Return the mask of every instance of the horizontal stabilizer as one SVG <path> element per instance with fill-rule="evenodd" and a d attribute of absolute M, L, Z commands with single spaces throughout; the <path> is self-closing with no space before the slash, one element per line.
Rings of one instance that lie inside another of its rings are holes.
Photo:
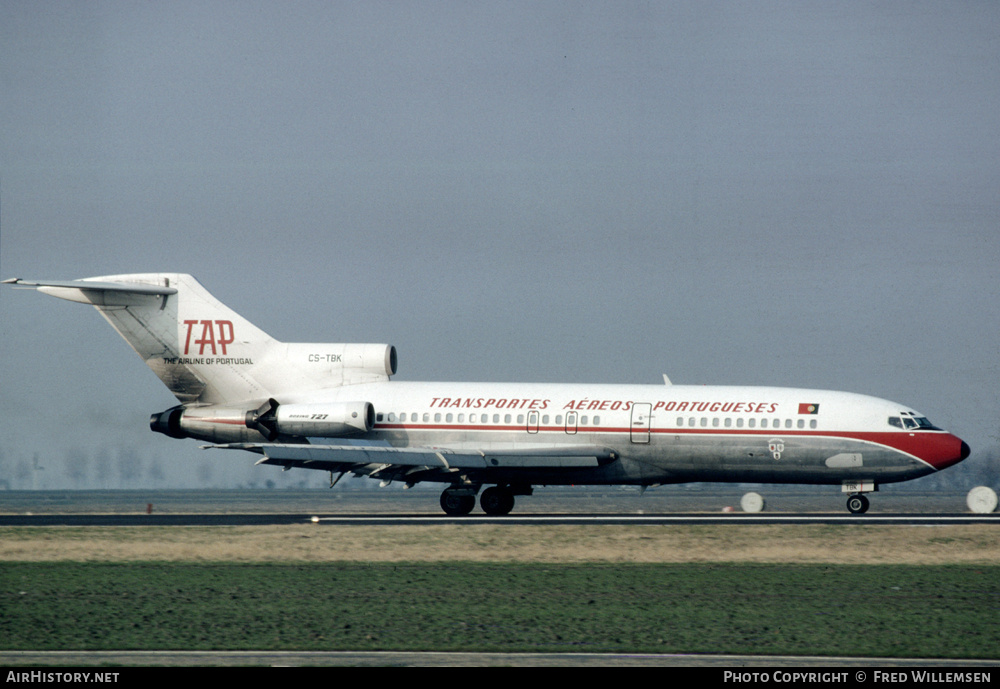
<path fill-rule="evenodd" d="M 76 289 L 81 289 L 93 291 L 110 291 L 136 294 L 159 295 L 169 295 L 177 293 L 177 289 L 170 287 L 157 285 L 133 283 L 119 283 L 82 280 L 60 281 L 33 281 L 16 278 L 2 280 L 2 284 L 10 284 L 26 288 L 35 288 L 46 287 Z"/>

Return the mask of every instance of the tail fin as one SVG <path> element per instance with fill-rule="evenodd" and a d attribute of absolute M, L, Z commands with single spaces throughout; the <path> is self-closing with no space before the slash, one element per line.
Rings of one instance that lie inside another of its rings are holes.
<path fill-rule="evenodd" d="M 356 382 L 387 379 L 395 370 L 395 349 L 386 345 L 305 345 L 280 343 L 214 298 L 196 279 L 186 274 L 158 273 L 105 276 L 71 281 L 30 281 L 15 279 L 3 282 L 35 288 L 49 295 L 94 306 L 183 404 L 218 404 L 267 399 Z"/>

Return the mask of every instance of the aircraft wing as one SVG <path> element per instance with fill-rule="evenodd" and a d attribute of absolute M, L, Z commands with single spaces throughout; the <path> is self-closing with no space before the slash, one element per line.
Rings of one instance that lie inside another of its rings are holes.
<path fill-rule="evenodd" d="M 590 445 L 533 445 L 475 449 L 471 448 L 397 447 L 366 445 L 333 445 L 266 443 L 235 443 L 204 446 L 206 448 L 247 450 L 265 455 L 256 463 L 352 473 L 363 476 L 410 480 L 430 474 L 507 469 L 568 469 L 593 468 L 617 458 L 616 453 L 608 449 Z"/>

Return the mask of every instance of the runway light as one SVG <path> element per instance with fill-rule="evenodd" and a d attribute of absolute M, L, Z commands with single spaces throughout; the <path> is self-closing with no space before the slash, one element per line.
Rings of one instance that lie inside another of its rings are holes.
<path fill-rule="evenodd" d="M 763 511 L 765 503 L 762 496 L 755 492 L 748 492 L 741 498 L 741 508 L 744 512 L 751 513 L 757 513 Z"/>
<path fill-rule="evenodd" d="M 998 497 L 995 491 L 986 486 L 978 486 L 969 491 L 967 498 L 967 505 L 972 512 L 982 514 L 991 513 L 996 510 L 998 503 Z"/>

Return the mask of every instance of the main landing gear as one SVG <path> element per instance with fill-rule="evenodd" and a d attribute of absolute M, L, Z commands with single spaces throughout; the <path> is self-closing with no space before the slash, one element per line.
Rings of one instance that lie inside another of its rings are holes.
<path fill-rule="evenodd" d="M 440 498 L 440 504 L 445 513 L 451 516 L 464 516 L 469 514 L 475 506 L 476 498 L 476 492 L 471 489 L 465 488 L 448 488 L 443 491 Z"/>
<path fill-rule="evenodd" d="M 494 516 L 501 516 L 509 514 L 515 505 L 515 495 L 529 495 L 533 492 L 530 486 L 503 486 L 499 485 L 485 489 L 479 498 L 480 506 L 487 515 Z M 445 513 L 451 516 L 466 516 L 475 508 L 476 497 L 479 487 L 449 487 L 442 492 L 440 499 L 441 506 Z"/>
<path fill-rule="evenodd" d="M 515 501 L 513 492 L 508 488 L 497 486 L 485 489 L 480 497 L 480 504 L 483 510 L 487 515 L 494 516 L 501 516 L 509 514 L 514 507 Z"/>

